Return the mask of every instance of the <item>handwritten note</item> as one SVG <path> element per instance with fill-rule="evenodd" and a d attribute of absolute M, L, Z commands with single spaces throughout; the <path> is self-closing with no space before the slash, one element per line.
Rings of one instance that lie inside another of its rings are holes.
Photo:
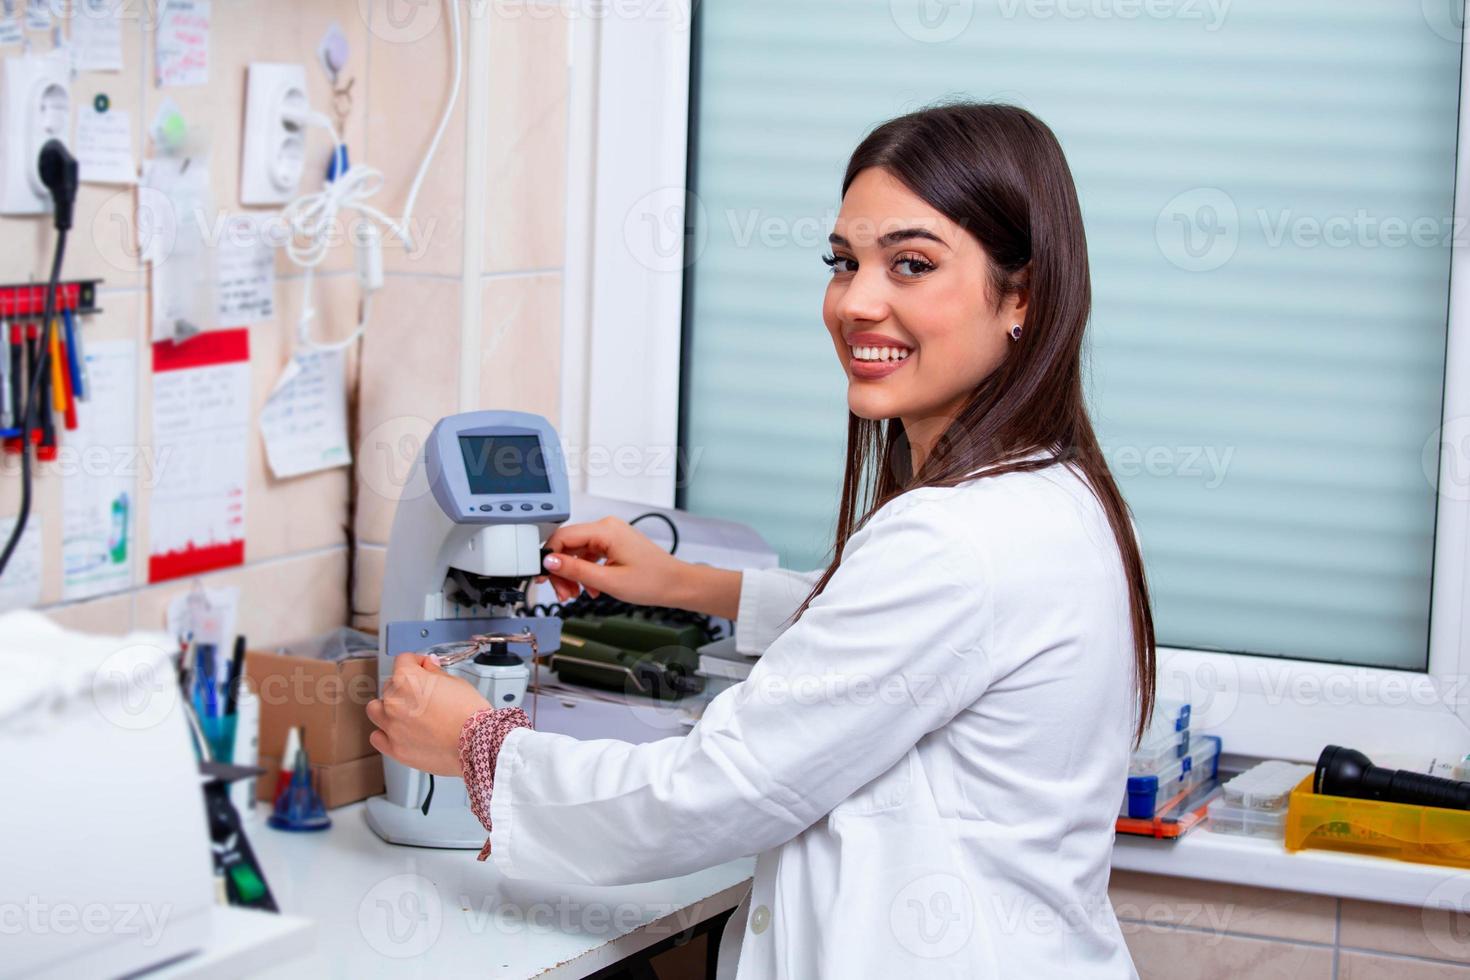
<path fill-rule="evenodd" d="M 71 21 L 71 40 L 75 71 L 122 71 L 123 64 L 121 18 L 119 14 L 125 0 L 80 0 L 74 5 Z"/>
<path fill-rule="evenodd" d="M 26 29 L 36 31 L 45 31 L 51 28 L 51 11 L 46 0 L 28 0 L 25 13 Z"/>
<path fill-rule="evenodd" d="M 106 112 L 97 112 L 92 106 L 81 106 L 78 112 L 76 150 L 81 182 L 111 184 L 132 184 L 137 182 L 137 167 L 133 156 L 130 115 L 125 111 L 113 109 Z"/>
<path fill-rule="evenodd" d="M 287 367 L 262 411 L 260 425 L 271 470 L 278 479 L 350 464 L 351 456 L 347 441 L 344 373 L 345 359 L 343 351 L 310 351 L 298 353 Z"/>
<path fill-rule="evenodd" d="M 0 611 L 34 607 L 40 603 L 43 568 L 42 561 L 42 524 L 37 514 L 32 513 L 3 576 L 0 576 Z M 14 530 L 17 518 L 0 519 L 0 542 L 7 541 Z"/>
<path fill-rule="evenodd" d="M 138 446 L 136 420 L 136 341 L 110 340 L 85 344 L 86 400 L 77 401 L 79 429 L 67 433 L 68 443 L 61 448 L 74 462 L 63 470 L 63 600 L 70 601 L 126 589 L 132 584 L 132 556 L 136 505 L 134 478 L 150 479 L 163 460 Z"/>
<path fill-rule="evenodd" d="M 224 223 L 221 236 L 215 249 L 216 272 L 217 322 L 220 327 L 245 326 L 274 319 L 275 267 L 275 252 L 265 233 L 260 215 L 242 215 L 229 216 Z"/>
<path fill-rule="evenodd" d="M 149 520 L 149 582 L 156 582 L 243 563 L 247 456 L 250 403 L 249 332 L 245 329 L 204 332 L 184 342 L 162 341 L 153 344 L 153 450 L 166 462 L 155 477 Z"/>
<path fill-rule="evenodd" d="M 156 80 L 158 87 L 207 85 L 209 75 L 209 48 L 211 16 L 211 0 L 167 0 L 160 11 L 156 37 Z"/>

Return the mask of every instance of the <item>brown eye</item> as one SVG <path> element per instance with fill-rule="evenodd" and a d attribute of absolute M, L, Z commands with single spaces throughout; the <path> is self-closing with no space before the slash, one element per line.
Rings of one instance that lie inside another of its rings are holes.
<path fill-rule="evenodd" d="M 913 255 L 899 256 L 893 263 L 894 270 L 904 277 L 917 277 L 934 270 L 936 266 L 920 256 Z"/>
<path fill-rule="evenodd" d="M 826 255 L 821 260 L 832 270 L 833 274 L 856 272 L 857 264 L 856 260 L 844 256 Z"/>

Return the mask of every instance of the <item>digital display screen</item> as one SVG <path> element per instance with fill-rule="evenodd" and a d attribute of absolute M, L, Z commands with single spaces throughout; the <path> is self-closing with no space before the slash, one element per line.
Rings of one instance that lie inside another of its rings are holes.
<path fill-rule="evenodd" d="M 471 494 L 520 494 L 547 493 L 551 491 L 545 457 L 538 437 L 534 435 L 491 435 L 487 436 L 460 436 L 459 440 Z"/>

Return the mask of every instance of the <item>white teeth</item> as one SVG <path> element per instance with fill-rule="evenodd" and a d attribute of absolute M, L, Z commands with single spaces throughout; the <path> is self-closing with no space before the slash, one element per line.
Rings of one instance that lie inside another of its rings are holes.
<path fill-rule="evenodd" d="M 907 358 L 910 353 L 909 349 L 892 347 L 855 346 L 850 348 L 852 353 L 852 357 L 857 360 L 878 362 L 891 361 L 901 361 Z"/>

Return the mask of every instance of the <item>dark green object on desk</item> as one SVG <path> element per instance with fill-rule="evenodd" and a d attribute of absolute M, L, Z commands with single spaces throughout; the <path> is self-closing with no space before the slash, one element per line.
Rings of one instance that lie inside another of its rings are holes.
<path fill-rule="evenodd" d="M 660 700 L 674 700 L 703 689 L 703 679 L 695 675 L 699 659 L 696 647 L 705 640 L 703 632 L 698 625 L 669 623 L 632 615 L 599 617 L 573 617 L 564 619 L 560 648 L 548 658 L 560 681 L 644 696 Z"/>

